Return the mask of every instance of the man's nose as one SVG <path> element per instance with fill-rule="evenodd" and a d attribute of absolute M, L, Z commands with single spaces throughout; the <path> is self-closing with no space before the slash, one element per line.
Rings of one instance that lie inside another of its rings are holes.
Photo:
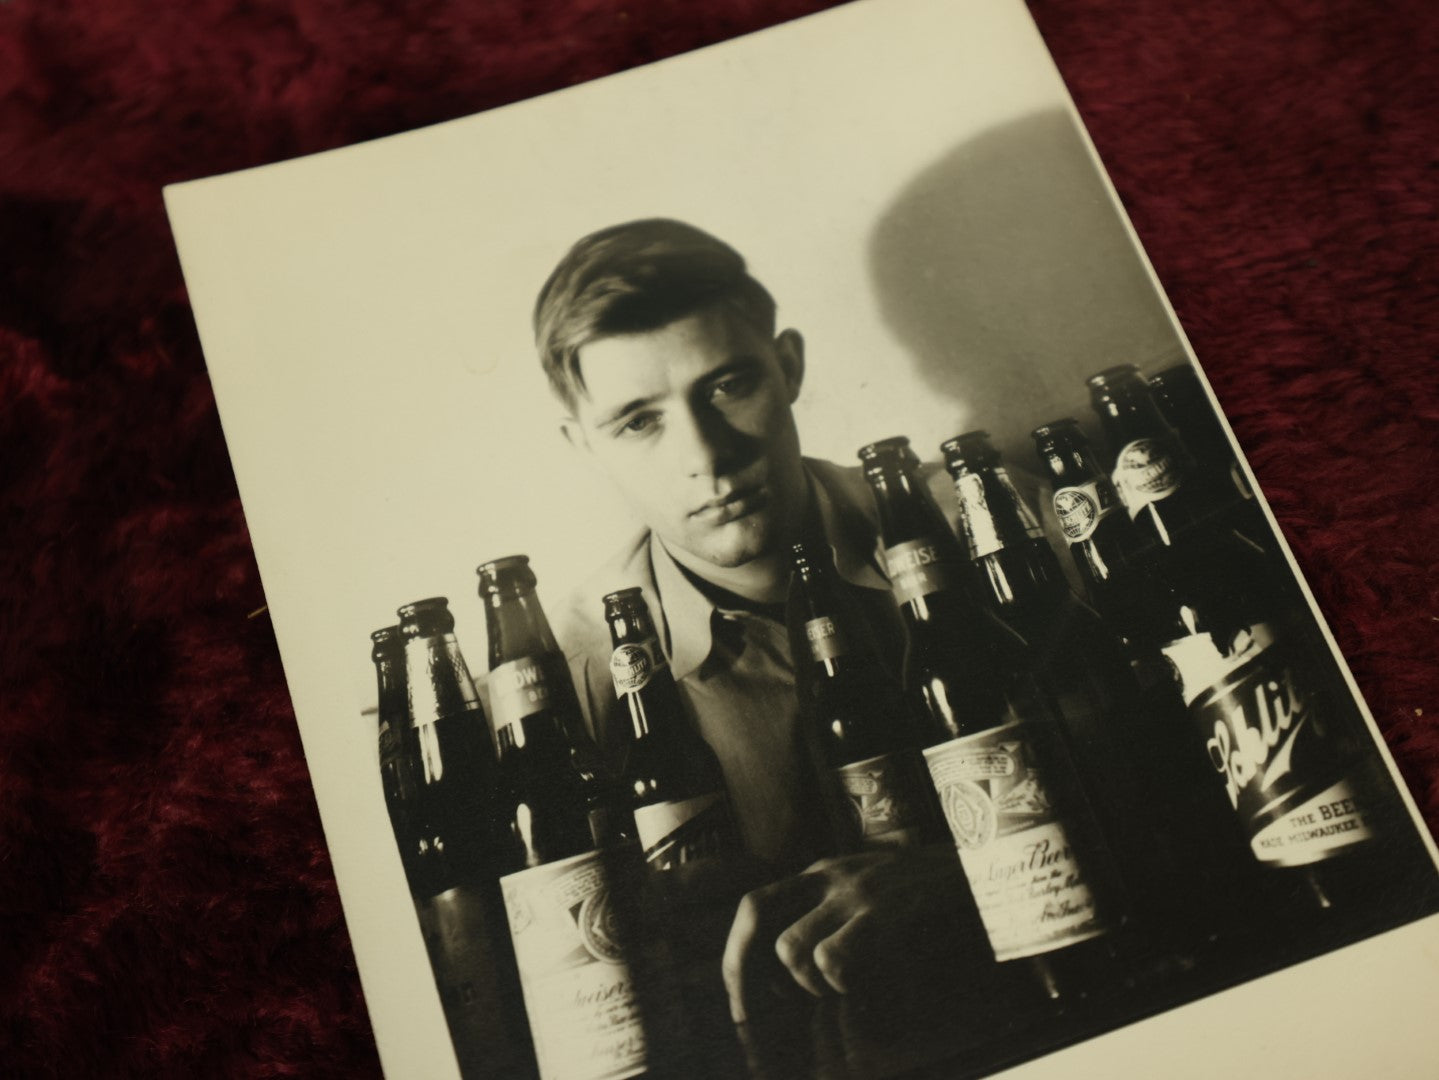
<path fill-rule="evenodd" d="M 700 477 L 722 475 L 733 469 L 738 453 L 738 434 L 718 411 L 704 404 L 698 404 L 685 410 L 674 434 L 671 449 L 687 475 Z"/>

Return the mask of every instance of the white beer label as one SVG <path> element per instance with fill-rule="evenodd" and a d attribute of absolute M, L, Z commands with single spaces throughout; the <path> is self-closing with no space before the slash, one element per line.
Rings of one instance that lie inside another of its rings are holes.
<path fill-rule="evenodd" d="M 805 621 L 805 634 L 811 656 L 816 662 L 833 659 L 849 651 L 848 643 L 840 629 L 833 619 L 826 615 Z"/>
<path fill-rule="evenodd" d="M 591 852 L 500 878 L 525 1004 L 542 1080 L 619 1080 L 645 1071 L 647 1046 L 636 997 L 634 978 L 620 942 L 605 863 L 600 852 Z"/>
<path fill-rule="evenodd" d="M 1216 774 L 1243 823 L 1256 856 L 1265 862 L 1288 866 L 1313 863 L 1373 836 L 1362 792 L 1354 786 L 1315 701 L 1303 681 L 1303 675 L 1269 624 L 1257 623 L 1236 632 L 1223 651 L 1207 632 L 1187 636 L 1163 645 L 1192 718 L 1198 726 Z"/>
<path fill-rule="evenodd" d="M 979 474 L 967 472 L 961 474 L 955 481 L 962 530 L 968 544 L 970 560 L 978 559 L 1003 549 L 1006 545 L 995 526 L 995 515 L 989 508 L 984 480 Z M 1018 493 L 1003 467 L 995 467 L 993 473 L 1004 501 L 1010 503 L 1030 539 L 1036 539 L 1044 535 L 1038 521 Z"/>
<path fill-rule="evenodd" d="M 646 862 L 655 869 L 668 869 L 702 858 L 723 854 L 731 846 L 727 803 L 722 793 L 715 792 L 687 799 L 662 802 L 638 808 L 634 811 L 636 829 Z"/>
<path fill-rule="evenodd" d="M 1089 539 L 1104 518 L 1119 508 L 1112 486 L 1106 482 L 1095 481 L 1085 484 L 1058 489 L 1053 496 L 1053 506 L 1062 531 L 1070 542 L 1079 543 Z"/>
<path fill-rule="evenodd" d="M 544 669 L 545 656 L 531 656 L 503 663 L 492 670 L 487 681 L 490 697 L 492 726 L 496 733 L 526 717 L 547 708 L 550 703 L 550 693 L 547 675 Z"/>
<path fill-rule="evenodd" d="M 928 785 L 919 756 L 912 751 L 900 751 L 863 760 L 834 769 L 858 825 L 864 847 L 894 846 L 919 843 L 926 816 L 926 797 Z"/>
<path fill-rule="evenodd" d="M 1303 865 L 1326 858 L 1342 849 L 1373 837 L 1363 805 L 1345 778 L 1311 798 L 1279 819 L 1260 829 L 1251 842 L 1255 855 L 1263 861 L 1284 865 Z"/>
<path fill-rule="evenodd" d="M 896 602 L 902 604 L 947 588 L 961 587 L 963 580 L 961 569 L 945 560 L 943 549 L 934 542 L 921 539 L 901 543 L 887 548 L 884 553 L 886 570 Z"/>
<path fill-rule="evenodd" d="M 1168 497 L 1179 489 L 1182 477 L 1169 449 L 1162 440 L 1142 438 L 1128 443 L 1118 454 L 1112 477 L 1114 487 L 1132 519 L 1146 506 Z"/>
<path fill-rule="evenodd" d="M 1035 955 L 1095 937 L 1107 931 L 1063 823 L 1057 817 L 1026 745 L 1026 726 L 1022 720 L 925 749 L 926 762 L 996 959 L 1002 961 Z"/>
<path fill-rule="evenodd" d="M 623 644 L 613 650 L 610 661 L 610 671 L 617 694 L 621 695 L 639 690 L 649 683 L 654 674 L 668 665 L 656 638 L 649 638 L 639 644 Z"/>

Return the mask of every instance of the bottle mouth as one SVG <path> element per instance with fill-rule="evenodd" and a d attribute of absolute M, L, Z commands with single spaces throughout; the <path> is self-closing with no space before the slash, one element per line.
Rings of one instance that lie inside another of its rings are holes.
<path fill-rule="evenodd" d="M 1143 384 L 1144 378 L 1138 366 L 1131 364 L 1111 366 L 1091 376 L 1086 381 L 1088 386 L 1094 390 L 1108 389 L 1118 385 L 1136 382 Z"/>
<path fill-rule="evenodd" d="M 858 450 L 857 455 L 863 466 L 866 477 L 904 471 L 918 466 L 919 460 L 911 446 L 910 439 L 906 436 L 895 436 L 864 445 Z"/>
<path fill-rule="evenodd" d="M 1077 419 L 1069 417 L 1050 421 L 1035 428 L 1030 434 L 1031 438 L 1038 441 L 1063 437 L 1075 433 L 1079 427 Z"/>
<path fill-rule="evenodd" d="M 448 599 L 444 597 L 431 597 L 403 605 L 396 611 L 400 621 L 396 629 L 398 638 L 403 640 L 452 632 L 454 625 L 453 616 L 448 607 Z M 371 635 L 378 647 L 383 630 Z"/>
<path fill-rule="evenodd" d="M 952 474 L 965 468 L 978 468 L 992 465 L 998 462 L 1000 456 L 990 441 L 991 437 L 987 431 L 971 431 L 942 442 L 940 449 L 948 469 Z"/>

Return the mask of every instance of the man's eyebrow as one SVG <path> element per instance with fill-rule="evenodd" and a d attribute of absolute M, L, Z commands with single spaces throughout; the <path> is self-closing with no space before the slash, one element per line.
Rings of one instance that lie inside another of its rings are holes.
<path fill-rule="evenodd" d="M 723 379 L 738 373 L 745 373 L 762 366 L 762 360 L 758 355 L 748 354 L 739 354 L 732 357 L 722 365 L 705 374 L 699 381 L 699 385 L 708 386 Z"/>
<path fill-rule="evenodd" d="M 631 413 L 652 404 L 661 395 L 651 395 L 646 397 L 635 398 L 596 418 L 595 426 L 601 428 L 610 426 Z"/>

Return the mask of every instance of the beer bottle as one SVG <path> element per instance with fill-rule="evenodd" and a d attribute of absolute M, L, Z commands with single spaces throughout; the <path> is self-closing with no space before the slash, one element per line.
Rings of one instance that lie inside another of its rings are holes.
<path fill-rule="evenodd" d="M 480 598 L 485 602 L 490 670 L 487 684 L 498 749 L 498 813 L 506 834 L 505 875 L 500 878 L 530 1027 L 542 1080 L 595 1080 L 641 1075 L 649 1067 L 652 1033 L 646 1023 L 638 982 L 644 974 L 633 847 L 618 842 L 626 834 L 614 787 L 593 768 L 598 756 L 588 742 L 573 683 L 536 594 L 536 578 L 524 555 L 484 562 L 478 569 Z"/>
<path fill-rule="evenodd" d="M 884 667 L 864 616 L 837 580 L 827 545 L 798 543 L 792 546 L 793 572 L 787 606 L 787 621 L 795 665 L 800 718 L 822 768 L 838 782 L 831 788 L 843 848 L 921 843 L 936 838 L 938 814 L 919 750 L 919 733 L 897 679 Z"/>
<path fill-rule="evenodd" d="M 1111 445 L 1118 448 L 1110 480 L 1137 531 L 1142 545 L 1169 545 L 1176 534 L 1205 522 L 1212 523 L 1219 509 L 1210 491 L 1196 475 L 1192 456 L 1158 408 L 1138 367 L 1120 364 L 1089 377 L 1091 404 Z"/>
<path fill-rule="evenodd" d="M 1084 799 L 1058 733 L 1052 707 L 1031 674 L 1025 642 L 1003 622 L 974 602 L 965 584 L 965 564 L 958 543 L 918 475 L 918 462 L 904 437 L 867 445 L 858 452 L 875 498 L 887 570 L 908 636 L 903 682 L 919 715 L 926 762 L 997 961 L 1026 960 L 1051 999 L 1070 1000 L 1101 984 L 1109 962 L 1107 943 L 1097 941 L 1112 929 L 1108 915 Z"/>
<path fill-rule="evenodd" d="M 640 588 L 629 588 L 603 596 L 604 615 L 610 630 L 612 646 L 610 669 L 619 702 L 631 720 L 632 739 L 627 740 L 622 780 L 633 811 L 637 835 L 648 866 L 664 871 L 703 859 L 731 857 L 741 849 L 718 757 L 689 722 Z"/>
<path fill-rule="evenodd" d="M 454 633 L 454 621 L 445 598 L 435 597 L 401 606 L 395 634 L 383 629 L 373 636 L 381 705 L 381 776 L 424 939 L 462 1075 L 476 1077 L 498 1071 L 529 1075 L 533 1070 L 505 927 L 506 920 L 495 879 L 498 868 L 491 797 L 496 767 L 483 710 Z"/>
<path fill-rule="evenodd" d="M 1279 555 L 1272 532 L 1216 411 L 1211 404 L 1195 367 L 1187 363 L 1168 368 L 1150 377 L 1148 384 L 1160 411 L 1194 456 L 1197 472 L 1216 500 L 1218 512 L 1227 516 L 1233 527 L 1252 543 L 1269 551 L 1276 570 L 1282 573 L 1288 570 Z"/>
<path fill-rule="evenodd" d="M 1191 719 L 1191 752 L 1202 756 L 1237 816 L 1253 856 L 1269 870 L 1266 892 L 1278 903 L 1278 919 L 1292 918 L 1305 907 L 1329 909 L 1341 895 L 1361 894 L 1375 872 L 1366 866 L 1390 845 L 1384 834 L 1399 817 L 1392 805 L 1380 805 L 1388 791 L 1371 751 L 1365 755 L 1365 730 L 1345 684 L 1315 631 L 1298 593 L 1288 594 L 1271 558 L 1217 514 L 1202 510 L 1188 516 L 1152 508 L 1180 506 L 1193 465 L 1154 433 L 1158 411 L 1142 380 L 1132 370 L 1117 378 L 1109 371 L 1089 380 L 1113 443 L 1122 447 L 1145 446 L 1149 472 L 1164 481 L 1132 480 L 1130 514 L 1147 527 L 1147 545 L 1139 552 L 1150 584 L 1152 641 L 1168 660 Z M 1116 464 L 1116 487 L 1125 468 Z"/>
<path fill-rule="evenodd" d="M 965 542 L 979 597 L 1032 647 L 1050 632 L 1057 610 L 1073 598 L 1068 583 L 1035 515 L 1016 490 L 987 432 L 973 431 L 948 440 L 940 447 L 954 483 L 960 512 L 961 537 Z"/>
<path fill-rule="evenodd" d="M 1113 486 L 1075 418 L 1064 418 L 1036 428 L 1032 433 L 1040 463 L 1053 486 L 1052 506 L 1091 604 L 1126 638 L 1133 632 L 1132 622 L 1142 607 L 1143 585 L 1132 564 L 1138 541 Z"/>

